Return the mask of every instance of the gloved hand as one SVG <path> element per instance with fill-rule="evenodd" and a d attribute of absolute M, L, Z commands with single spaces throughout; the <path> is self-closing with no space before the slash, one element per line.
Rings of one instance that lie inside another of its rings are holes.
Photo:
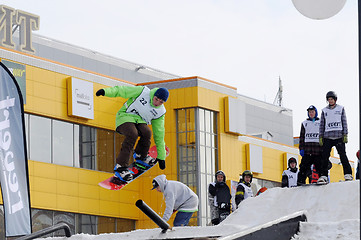
<path fill-rule="evenodd" d="M 96 96 L 104 96 L 105 94 L 105 93 L 104 89 L 100 89 L 96 92 Z"/>
<path fill-rule="evenodd" d="M 218 225 L 220 223 L 220 219 L 218 218 L 214 218 L 216 219 L 212 219 L 211 221 L 213 225 Z"/>
<path fill-rule="evenodd" d="M 323 146 L 323 137 L 319 137 L 319 142 L 320 146 Z"/>
<path fill-rule="evenodd" d="M 346 133 L 344 136 L 343 134 L 343 140 L 342 138 L 343 143 L 348 143 L 348 136 Z"/>
<path fill-rule="evenodd" d="M 224 209 L 226 208 L 226 203 L 221 203 L 219 207 L 219 208 Z"/>
<path fill-rule="evenodd" d="M 162 160 L 157 158 L 158 159 L 156 159 L 159 164 L 159 168 L 162 170 L 164 170 L 166 168 L 165 161 L 166 160 Z"/>
<path fill-rule="evenodd" d="M 301 156 L 303 157 L 304 155 L 304 150 L 302 149 L 299 151 Z"/>
<path fill-rule="evenodd" d="M 226 183 L 222 182 L 224 181 L 220 182 L 217 181 L 215 185 L 216 187 L 220 187 L 224 185 Z"/>

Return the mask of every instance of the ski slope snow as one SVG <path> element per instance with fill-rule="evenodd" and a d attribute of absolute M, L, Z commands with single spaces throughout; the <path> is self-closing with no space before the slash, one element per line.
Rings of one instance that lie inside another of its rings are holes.
<path fill-rule="evenodd" d="M 116 233 L 95 235 L 81 234 L 76 234 L 69 238 L 62 237 L 48 238 L 46 239 L 92 240 L 125 239 L 156 239 L 179 238 L 201 237 L 214 236 L 225 236 L 239 232 L 283 217 L 301 211 L 306 211 L 307 222 L 301 223 L 300 228 L 300 232 L 293 237 L 292 240 L 353 240 L 360 239 L 360 181 L 356 181 L 332 183 L 327 185 L 319 186 L 311 186 L 291 188 L 272 188 L 256 197 L 247 199 L 240 204 L 239 208 L 220 224 L 216 226 L 198 227 L 177 227 L 163 234 L 159 228 L 137 230 L 124 233 Z"/>

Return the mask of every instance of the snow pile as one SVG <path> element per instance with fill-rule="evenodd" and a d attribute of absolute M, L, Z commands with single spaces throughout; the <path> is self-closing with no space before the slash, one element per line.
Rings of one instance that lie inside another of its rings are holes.
<path fill-rule="evenodd" d="M 312 223 L 306 222 L 302 222 L 300 226 L 300 232 L 291 239 L 292 240 L 351 240 L 360 240 L 360 220 L 347 220 L 339 222 Z"/>
<path fill-rule="evenodd" d="M 178 227 L 164 234 L 158 229 L 136 230 L 132 232 L 96 235 L 78 234 L 69 238 L 71 240 L 83 240 L 94 239 L 98 240 L 113 239 L 156 239 L 179 238 L 204 237 L 211 236 L 225 236 L 278 219 L 296 212 L 306 210 L 308 222 L 302 223 L 298 234 L 294 236 L 293 240 L 310 240 L 315 239 L 319 240 L 348 239 L 360 239 L 360 204 L 359 181 L 333 183 L 321 186 L 309 186 L 293 188 L 273 188 L 268 190 L 257 197 L 248 199 L 242 202 L 239 208 L 218 226 L 198 227 Z M 47 238 L 48 239 L 66 239 L 68 238 Z"/>

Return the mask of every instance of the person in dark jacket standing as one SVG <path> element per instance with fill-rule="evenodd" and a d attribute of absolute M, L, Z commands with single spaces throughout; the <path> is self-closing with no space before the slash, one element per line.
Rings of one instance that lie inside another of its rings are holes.
<path fill-rule="evenodd" d="M 297 179 L 297 185 L 301 185 L 305 184 L 306 178 L 312 179 L 312 174 L 311 169 L 312 163 L 317 172 L 320 168 L 321 161 L 322 155 L 322 148 L 319 143 L 319 132 L 320 120 L 317 116 L 318 114 L 316 106 L 311 105 L 307 110 L 308 114 L 308 118 L 302 122 L 301 127 L 299 142 L 299 152 L 302 157 L 301 162 L 299 167 L 299 171 Z"/>
<path fill-rule="evenodd" d="M 283 171 L 282 176 L 282 183 L 281 187 L 296 187 L 297 185 L 298 171 L 297 164 L 297 160 L 293 157 L 291 157 L 288 161 L 288 169 Z"/>
<path fill-rule="evenodd" d="M 326 95 L 326 99 L 329 105 L 322 110 L 320 125 L 319 138 L 319 142 L 323 149 L 322 158 L 321 163 L 320 176 L 318 183 L 327 183 L 328 179 L 327 177 L 328 173 L 328 163 L 332 147 L 335 146 L 340 157 L 343 168 L 344 175 L 344 179 L 347 181 L 353 180 L 352 174 L 352 170 L 348 159 L 346 153 L 345 145 L 348 141 L 348 132 L 346 115 L 344 107 L 340 105 L 336 104 L 337 98 L 337 94 L 333 91 L 329 91 Z"/>
<path fill-rule="evenodd" d="M 235 199 L 237 208 L 238 208 L 238 206 L 241 202 L 249 197 L 253 197 L 253 192 L 251 187 L 251 183 L 253 178 L 253 174 L 250 170 L 246 170 L 242 173 L 242 177 L 239 182 L 237 187 Z"/>
<path fill-rule="evenodd" d="M 226 177 L 223 171 L 220 170 L 216 172 L 215 177 L 215 181 L 209 184 L 208 191 L 208 201 L 210 206 L 211 216 L 211 221 L 213 225 L 216 225 L 223 221 L 230 213 L 230 203 L 231 197 L 230 190 L 226 183 Z"/>

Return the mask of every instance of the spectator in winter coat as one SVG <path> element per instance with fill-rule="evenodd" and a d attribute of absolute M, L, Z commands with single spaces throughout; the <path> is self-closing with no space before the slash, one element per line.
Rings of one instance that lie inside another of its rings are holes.
<path fill-rule="evenodd" d="M 297 185 L 298 170 L 297 165 L 297 161 L 295 158 L 291 157 L 288 161 L 288 169 L 283 171 L 282 176 L 282 183 L 281 187 L 296 187 Z"/>
<path fill-rule="evenodd" d="M 319 143 L 319 133 L 320 119 L 316 116 L 318 115 L 317 110 L 315 106 L 311 105 L 307 110 L 308 114 L 308 118 L 302 122 L 301 127 L 299 142 L 299 152 L 302 157 L 299 171 L 297 179 L 297 185 L 301 185 L 306 183 L 306 178 L 309 177 L 310 181 L 312 178 L 311 167 L 313 163 L 315 170 L 321 169 L 320 165 L 321 163 L 322 152 L 322 148 Z"/>
<path fill-rule="evenodd" d="M 237 188 L 236 193 L 235 200 L 237 207 L 237 209 L 240 203 L 241 202 L 249 197 L 253 197 L 253 192 L 251 187 L 251 183 L 253 178 L 253 174 L 251 171 L 247 170 L 246 170 L 242 173 L 242 177 L 239 182 Z"/>
<path fill-rule="evenodd" d="M 352 170 L 348 159 L 346 154 L 345 145 L 348 141 L 348 132 L 346 115 L 344 107 L 340 105 L 336 104 L 337 96 L 335 92 L 329 91 L 326 95 L 326 99 L 329 105 L 322 110 L 320 125 L 319 136 L 319 143 L 323 148 L 321 164 L 321 169 L 319 170 L 320 176 L 318 183 L 327 183 L 328 167 L 328 163 L 332 147 L 335 146 L 340 157 L 341 162 L 343 167 L 344 177 L 346 181 L 352 180 Z"/>
<path fill-rule="evenodd" d="M 128 98 L 116 115 L 116 131 L 125 136 L 120 152 L 116 160 L 116 164 L 114 168 L 115 176 L 121 180 L 126 181 L 132 180 L 132 175 L 128 168 L 130 158 L 134 150 L 134 157 L 138 164 L 147 166 L 154 165 L 157 161 L 161 170 L 165 169 L 165 160 L 166 154 L 164 138 L 165 134 L 164 123 L 164 117 L 166 110 L 163 103 L 167 101 L 169 94 L 168 90 L 164 88 L 155 88 L 151 90 L 145 86 L 117 86 L 109 88 L 101 89 L 96 92 L 96 96 L 117 97 Z M 154 136 L 153 136 L 156 146 L 158 154 L 156 160 L 148 155 L 148 151 L 150 147 L 152 133 L 148 125 L 152 125 Z M 135 149 L 134 146 L 138 138 L 139 135 L 140 138 Z"/>
<path fill-rule="evenodd" d="M 230 213 L 230 203 L 231 197 L 230 190 L 226 183 L 226 177 L 223 171 L 220 170 L 216 172 L 215 177 L 215 181 L 209 184 L 208 191 L 208 200 L 210 207 L 211 217 L 211 221 L 213 225 L 216 225 L 223 221 Z"/>
<path fill-rule="evenodd" d="M 163 219 L 168 222 L 173 212 L 178 211 L 174 220 L 173 226 L 187 226 L 194 212 L 198 211 L 198 197 L 189 187 L 182 183 L 177 181 L 167 180 L 165 174 L 157 176 L 153 180 L 153 189 L 163 193 L 166 205 L 166 207 L 163 215 Z"/>

